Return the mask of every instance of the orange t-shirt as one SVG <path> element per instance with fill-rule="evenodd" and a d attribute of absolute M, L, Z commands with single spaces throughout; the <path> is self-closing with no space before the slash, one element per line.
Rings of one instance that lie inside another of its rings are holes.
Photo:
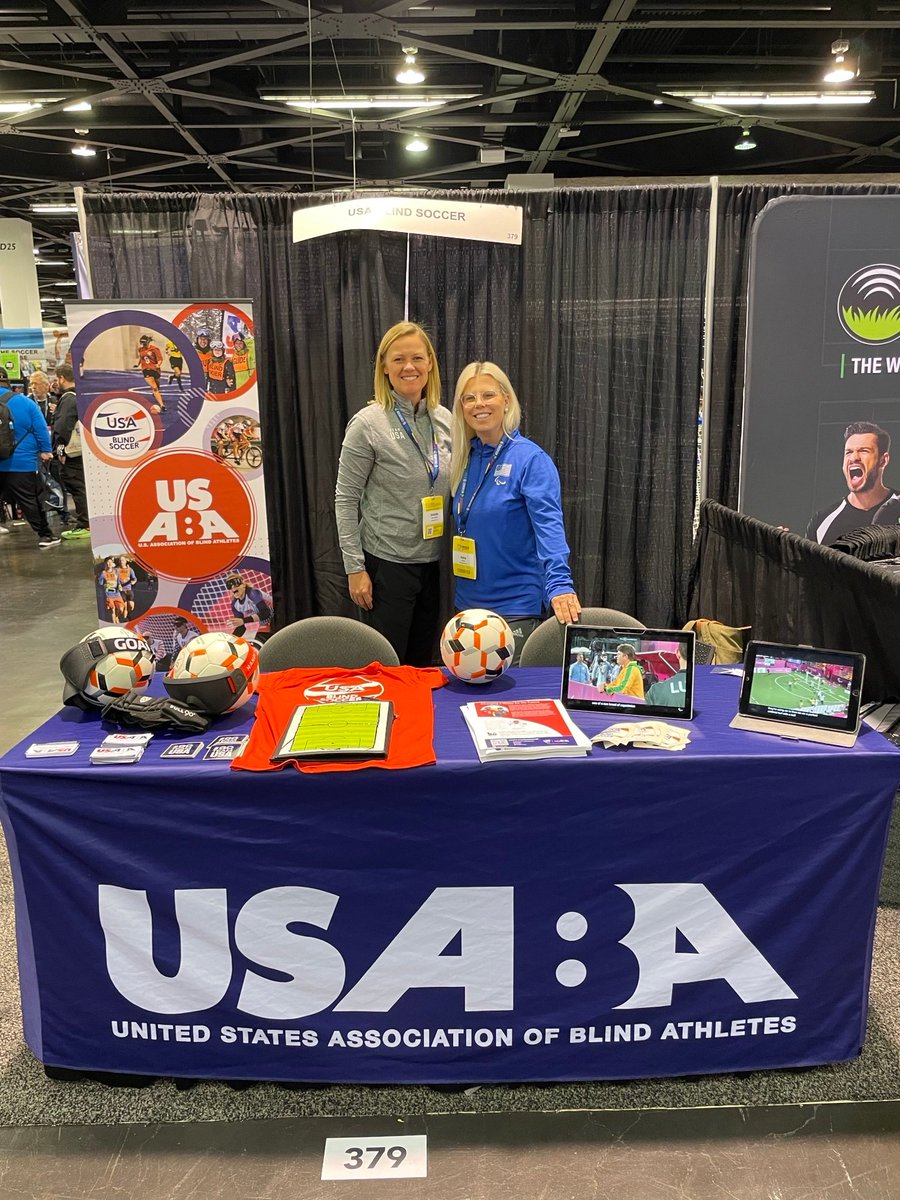
<path fill-rule="evenodd" d="M 270 759 L 296 708 L 304 704 L 383 700 L 393 704 L 393 718 L 387 757 L 366 760 L 300 763 L 291 759 L 292 765 L 305 772 L 358 770 L 366 767 L 405 768 L 432 764 L 436 761 L 433 745 L 433 706 L 431 691 L 448 683 L 447 677 L 437 668 L 389 667 L 374 663 L 362 669 L 328 668 L 296 668 L 260 675 L 255 721 L 244 753 L 232 761 L 232 769 L 258 770 L 281 770 L 287 762 L 271 763 Z"/>

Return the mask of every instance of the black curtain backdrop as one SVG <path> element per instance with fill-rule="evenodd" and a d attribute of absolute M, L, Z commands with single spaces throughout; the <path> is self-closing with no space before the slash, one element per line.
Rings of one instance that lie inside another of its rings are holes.
<path fill-rule="evenodd" d="M 349 611 L 333 516 L 333 487 L 344 424 L 370 398 L 373 357 L 383 330 L 404 316 L 407 248 L 409 252 L 409 317 L 426 325 L 435 337 L 448 405 L 457 373 L 469 361 L 487 356 L 507 369 L 523 402 L 523 430 L 547 450 L 559 465 L 574 577 L 583 603 L 621 608 L 654 625 L 684 621 L 697 466 L 696 439 L 702 339 L 702 303 L 710 188 L 649 186 L 637 188 L 561 189 L 550 192 L 424 192 L 419 195 L 521 205 L 524 216 L 523 247 L 372 232 L 345 233 L 293 244 L 290 217 L 296 208 L 348 199 L 346 193 L 309 195 L 86 194 L 87 233 L 95 295 L 106 299 L 250 297 L 255 307 L 270 541 L 280 625 L 312 613 Z"/>
<path fill-rule="evenodd" d="M 748 288 L 752 229 L 755 219 L 770 200 L 787 195 L 840 196 L 898 194 L 898 185 L 868 184 L 722 184 L 718 191 L 715 288 L 712 337 L 712 367 L 710 379 L 710 407 L 707 497 L 734 509 L 738 500 Z"/>
<path fill-rule="evenodd" d="M 866 700 L 900 699 L 900 644 L 884 632 L 894 628 L 900 599 L 900 577 L 869 561 L 814 542 L 707 500 L 701 504 L 688 609 L 691 617 L 714 617 L 733 626 L 751 625 L 756 640 L 858 651 L 866 655 L 863 695 Z M 889 552 L 898 549 L 898 531 L 883 529 Z"/>

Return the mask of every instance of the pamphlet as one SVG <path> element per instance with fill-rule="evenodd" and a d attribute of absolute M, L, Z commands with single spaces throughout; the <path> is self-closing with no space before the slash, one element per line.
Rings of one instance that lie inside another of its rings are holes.
<path fill-rule="evenodd" d="M 501 760 L 585 755 L 591 752 L 591 742 L 575 724 L 559 700 L 553 699 L 503 701 L 476 701 L 461 706 L 461 711 L 472 736 L 480 761 L 485 762 Z"/>
<path fill-rule="evenodd" d="M 341 703 L 300 705 L 295 709 L 270 761 L 274 763 L 292 760 L 368 759 L 387 757 L 394 706 L 389 701 L 358 701 Z"/>
<path fill-rule="evenodd" d="M 659 721 L 618 722 L 609 726 L 591 740 L 595 744 L 601 744 L 608 749 L 620 749 L 629 747 L 662 749 L 675 752 L 683 750 L 690 740 L 689 730 Z"/>

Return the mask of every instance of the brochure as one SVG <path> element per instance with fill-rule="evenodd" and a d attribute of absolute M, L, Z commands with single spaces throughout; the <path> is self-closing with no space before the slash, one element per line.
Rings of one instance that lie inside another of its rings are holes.
<path fill-rule="evenodd" d="M 476 701 L 461 706 L 461 710 L 474 742 L 481 762 L 514 759 L 587 755 L 592 749 L 590 740 L 573 722 L 560 701 L 555 699 Z"/>
<path fill-rule="evenodd" d="M 387 757 L 394 706 L 388 701 L 357 701 L 340 703 L 301 705 L 295 709 L 270 761 L 339 759 L 345 760 Z"/>

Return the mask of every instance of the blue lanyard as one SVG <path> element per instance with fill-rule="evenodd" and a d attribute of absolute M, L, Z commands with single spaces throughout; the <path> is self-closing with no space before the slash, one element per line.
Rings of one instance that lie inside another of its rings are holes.
<path fill-rule="evenodd" d="M 416 439 L 410 426 L 403 413 L 395 406 L 394 411 L 406 434 L 418 452 L 426 468 L 432 489 L 438 477 L 440 469 L 440 460 L 438 446 L 435 435 L 433 422 L 429 413 L 429 421 L 431 426 L 432 446 L 432 461 L 430 467 L 424 452 Z"/>
<path fill-rule="evenodd" d="M 460 535 L 464 536 L 469 514 L 476 497 L 489 474 L 491 473 L 497 461 L 507 446 L 511 443 L 512 439 L 504 436 L 497 445 L 467 505 L 463 511 L 463 502 L 467 485 L 469 467 L 471 463 L 471 452 L 457 494 L 457 528 Z"/>

